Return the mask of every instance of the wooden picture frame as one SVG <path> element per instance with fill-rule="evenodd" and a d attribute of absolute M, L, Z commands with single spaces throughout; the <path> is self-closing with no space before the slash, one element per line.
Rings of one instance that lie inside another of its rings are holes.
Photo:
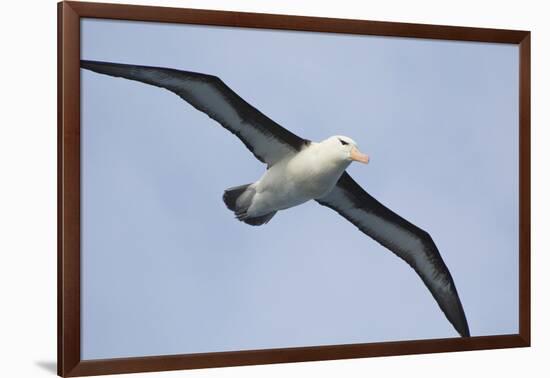
<path fill-rule="evenodd" d="M 530 346 L 530 32 L 463 27 L 336 19 L 158 7 L 75 2 L 60 2 L 58 6 L 58 375 L 63 376 L 80 376 L 260 364 L 339 359 L 500 348 L 525 347 Z M 96 360 L 81 360 L 80 254 L 81 170 L 80 109 L 80 18 L 102 18 L 109 19 L 273 29 L 432 39 L 501 43 L 519 46 L 519 241 L 519 333 L 507 335 L 324 346 L 258 350 Z"/>

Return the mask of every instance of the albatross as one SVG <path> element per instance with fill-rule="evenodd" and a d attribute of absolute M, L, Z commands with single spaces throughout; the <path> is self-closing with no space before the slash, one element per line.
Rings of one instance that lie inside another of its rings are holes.
<path fill-rule="evenodd" d="M 256 227 L 268 223 L 278 212 L 312 200 L 335 211 L 367 235 L 402 259 L 415 270 L 431 293 L 444 314 L 460 336 L 465 337 L 470 335 L 468 324 L 454 281 L 435 244 L 430 235 L 383 205 L 368 193 L 345 171 L 352 162 L 369 163 L 369 156 L 359 151 L 356 141 L 346 136 L 333 136 L 320 142 L 314 142 L 300 137 L 275 122 L 243 99 L 219 78 L 212 75 L 167 68 L 82 60 L 81 67 L 101 74 L 128 79 L 163 88 L 176 94 L 195 108 L 207 115 L 237 137 L 259 161 L 268 165 L 265 173 L 255 182 L 225 189 L 222 200 L 239 221 Z"/>

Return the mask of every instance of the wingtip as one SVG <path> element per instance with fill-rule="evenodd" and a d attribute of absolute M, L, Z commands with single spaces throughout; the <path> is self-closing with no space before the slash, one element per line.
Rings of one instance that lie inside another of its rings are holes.
<path fill-rule="evenodd" d="M 89 60 L 85 60 L 81 59 L 80 61 L 80 65 L 81 67 L 85 67 L 90 64 L 96 63 L 96 62 Z"/>
<path fill-rule="evenodd" d="M 463 309 L 461 305 L 460 303 L 460 311 L 455 312 L 455 316 L 446 316 L 461 337 L 470 337 L 470 332 L 468 323 Z M 457 300 L 459 300 L 457 295 Z M 447 314 L 450 315 L 452 314 Z"/>
<path fill-rule="evenodd" d="M 461 336 L 462 337 L 470 337 L 470 331 L 467 323 L 466 322 L 463 329 L 459 331 L 459 333 Z"/>
<path fill-rule="evenodd" d="M 85 60 L 81 59 L 80 62 L 80 67 L 86 69 L 93 69 L 94 67 L 98 67 L 103 65 L 107 65 L 109 63 L 105 62 L 90 60 Z"/>
<path fill-rule="evenodd" d="M 99 66 L 100 66 L 102 62 L 93 61 L 89 60 L 80 60 L 80 68 L 89 70 L 93 71 L 95 69 Z"/>

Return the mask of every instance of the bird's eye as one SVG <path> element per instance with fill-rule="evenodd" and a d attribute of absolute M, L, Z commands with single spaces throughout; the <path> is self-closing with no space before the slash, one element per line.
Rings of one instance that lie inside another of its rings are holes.
<path fill-rule="evenodd" d="M 339 140 L 343 146 L 349 145 L 349 143 L 344 141 L 344 140 L 339 139 Z"/>

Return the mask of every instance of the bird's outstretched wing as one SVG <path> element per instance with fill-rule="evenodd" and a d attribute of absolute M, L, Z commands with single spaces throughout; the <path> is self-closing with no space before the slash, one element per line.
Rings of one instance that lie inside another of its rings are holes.
<path fill-rule="evenodd" d="M 102 74 L 134 80 L 166 89 L 176 94 L 198 110 L 206 114 L 239 138 L 257 159 L 271 166 L 288 155 L 299 151 L 310 142 L 301 138 L 276 123 L 244 100 L 216 76 L 165 68 L 81 60 L 81 67 Z"/>
<path fill-rule="evenodd" d="M 444 313 L 459 334 L 464 337 L 469 336 L 469 329 L 464 311 L 451 275 L 430 235 L 393 212 L 387 208 L 370 195 L 345 172 L 334 188 L 327 196 L 316 200 L 322 205 L 334 210 L 356 226 L 363 232 L 407 262 L 419 275 L 430 291 Z"/>

